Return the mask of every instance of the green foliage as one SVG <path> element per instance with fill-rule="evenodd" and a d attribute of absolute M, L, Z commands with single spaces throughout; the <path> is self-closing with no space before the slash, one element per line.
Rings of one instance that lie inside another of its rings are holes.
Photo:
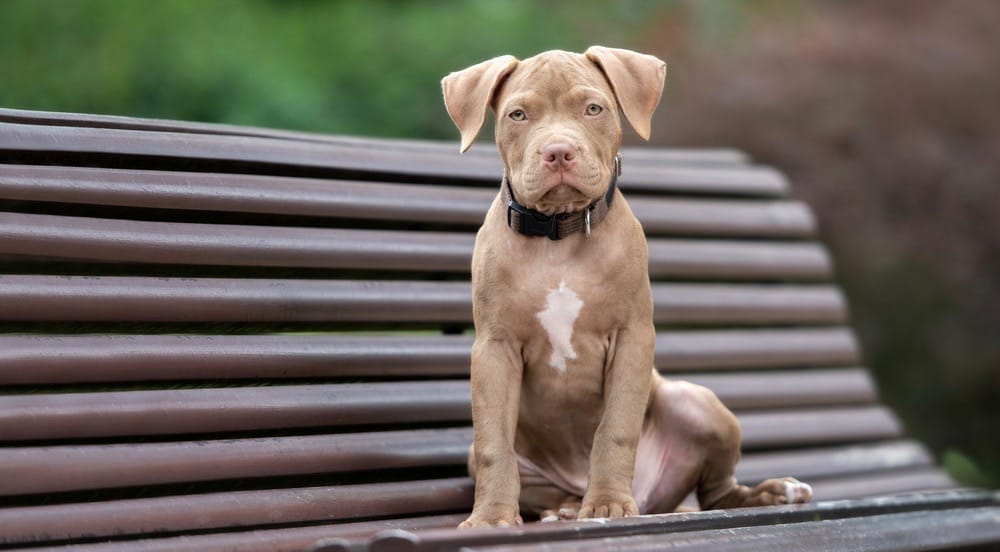
<path fill-rule="evenodd" d="M 0 7 L 0 105 L 7 107 L 117 114 L 255 125 L 350 134 L 453 137 L 454 133 L 442 110 L 439 79 L 449 72 L 505 52 L 523 57 L 550 48 L 580 50 L 595 42 L 626 46 L 637 39 L 631 33 L 658 4 L 651 2 L 606 3 L 591 1 L 554 3 L 474 1 L 466 2 L 395 2 L 386 0 L 333 2 L 237 0 L 181 0 L 159 1 L 117 0 L 5 0 Z"/>
<path fill-rule="evenodd" d="M 942 464 L 954 479 L 961 482 L 966 485 L 981 487 L 985 487 L 996 486 L 997 481 L 991 481 L 968 456 L 954 449 L 947 449 L 942 458 Z"/>

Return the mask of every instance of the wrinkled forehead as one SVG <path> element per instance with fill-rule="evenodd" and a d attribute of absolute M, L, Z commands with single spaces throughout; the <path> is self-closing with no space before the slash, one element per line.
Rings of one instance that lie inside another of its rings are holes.
<path fill-rule="evenodd" d="M 613 92 L 604 75 L 596 65 L 582 54 L 552 50 L 521 61 L 512 73 L 506 78 L 495 99 L 495 107 L 501 105 L 510 98 L 527 93 L 553 99 L 575 88 L 589 87 L 604 93 L 608 99 L 613 101 L 614 97 Z"/>

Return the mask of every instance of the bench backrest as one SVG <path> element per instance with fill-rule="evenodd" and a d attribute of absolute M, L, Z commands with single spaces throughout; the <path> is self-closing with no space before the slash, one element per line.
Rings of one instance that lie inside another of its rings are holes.
<path fill-rule="evenodd" d="M 453 526 L 471 506 L 473 485 L 463 468 L 471 433 L 467 374 L 472 327 L 468 272 L 474 233 L 498 186 L 501 167 L 494 149 L 483 145 L 460 157 L 455 144 L 330 136 L 166 121 L 0 110 L 0 544 L 122 541 L 131 546 L 202 549 L 229 544 L 300 547 L 330 535 L 361 535 L 384 527 Z M 831 259 L 816 237 L 816 221 L 806 205 L 787 198 L 788 184 L 779 172 L 757 166 L 735 151 L 626 149 L 621 186 L 648 234 L 658 337 L 655 363 L 665 374 L 710 386 L 739 416 L 746 439 L 738 476 L 748 484 L 779 472 L 812 482 L 819 500 L 954 486 L 920 444 L 903 438 L 898 419 L 880 403 L 847 321 L 845 298 L 832 279 Z"/>

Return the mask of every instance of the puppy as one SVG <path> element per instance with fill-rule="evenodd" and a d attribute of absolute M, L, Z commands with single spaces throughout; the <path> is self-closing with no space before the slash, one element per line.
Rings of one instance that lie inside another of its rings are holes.
<path fill-rule="evenodd" d="M 594 46 L 582 54 L 551 50 L 522 61 L 510 56 L 500 56 L 446 76 L 442 82 L 446 109 L 461 133 L 461 150 L 467 150 L 483 125 L 488 107 L 496 113 L 496 141 L 505 167 L 501 188 L 478 233 L 472 260 L 473 303 L 476 332 L 471 368 L 474 437 L 468 471 L 477 480 L 473 513 L 459 527 L 508 526 L 522 523 L 522 511 L 545 520 L 627 516 L 673 511 L 693 489 L 703 509 L 809 501 L 812 489 L 791 478 L 767 480 L 753 489 L 738 484 L 733 475 L 740 448 L 740 428 L 733 414 L 707 388 L 663 379 L 653 367 L 655 334 L 646 242 L 642 228 L 616 185 L 620 169 L 621 113 L 642 139 L 648 139 L 652 115 L 661 97 L 666 65 L 655 57 L 626 50 Z"/>

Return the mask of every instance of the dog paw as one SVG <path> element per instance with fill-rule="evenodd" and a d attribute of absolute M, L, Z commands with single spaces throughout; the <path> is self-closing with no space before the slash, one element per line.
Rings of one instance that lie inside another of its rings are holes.
<path fill-rule="evenodd" d="M 601 518 L 620 518 L 638 515 L 638 509 L 634 499 L 630 496 L 614 497 L 599 498 L 591 500 L 585 498 L 579 511 L 577 517 L 578 519 Z"/>
<path fill-rule="evenodd" d="M 811 486 L 790 477 L 766 480 L 754 488 L 748 500 L 753 505 L 768 505 L 785 504 L 806 503 L 812 499 L 813 493 Z"/>
<path fill-rule="evenodd" d="M 573 502 L 567 502 L 563 504 L 557 509 L 547 509 L 542 511 L 540 518 L 540 522 L 548 522 L 566 520 L 574 520 L 578 519 L 581 505 L 580 500 Z"/>
<path fill-rule="evenodd" d="M 457 527 L 460 529 L 474 528 L 483 527 L 510 527 L 520 525 L 523 523 L 521 516 L 516 512 L 498 510 L 494 511 L 481 513 L 474 512 L 464 521 Z"/>

